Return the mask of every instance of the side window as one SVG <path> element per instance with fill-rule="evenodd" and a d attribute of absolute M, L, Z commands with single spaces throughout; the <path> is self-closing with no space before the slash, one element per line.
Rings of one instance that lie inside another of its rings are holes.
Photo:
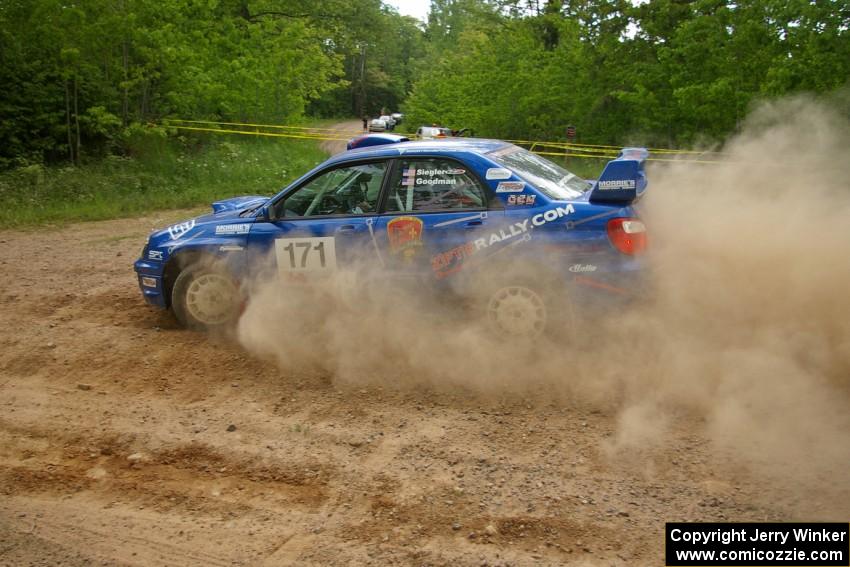
<path fill-rule="evenodd" d="M 486 191 L 472 174 L 460 163 L 440 158 L 400 159 L 390 184 L 386 207 L 387 212 L 436 211 L 448 211 L 468 209 L 479 209 L 487 207 Z"/>
<path fill-rule="evenodd" d="M 337 215 L 352 215 L 372 213 L 376 211 L 379 194 L 386 170 L 386 161 L 341 167 L 326 172 L 313 179 L 275 205 L 276 218 L 292 218 Z"/>

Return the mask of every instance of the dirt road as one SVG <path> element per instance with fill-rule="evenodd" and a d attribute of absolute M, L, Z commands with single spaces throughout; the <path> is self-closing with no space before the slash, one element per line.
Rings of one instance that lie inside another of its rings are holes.
<path fill-rule="evenodd" d="M 648 457 L 632 461 L 607 457 L 603 447 L 616 425 L 610 412 L 579 402 L 551 404 L 514 398 L 483 400 L 449 392 L 355 389 L 337 384 L 331 375 L 279 373 L 274 366 L 255 360 L 232 342 L 178 329 L 170 315 L 143 305 L 131 267 L 149 230 L 188 215 L 187 211 L 35 231 L 0 232 L 0 259 L 5 277 L 0 302 L 0 565 L 323 565 L 376 564 L 456 565 L 661 564 L 664 520 L 789 520 L 798 494 L 789 495 L 712 455 L 687 419 L 678 420 L 666 445 Z"/>
<path fill-rule="evenodd" d="M 327 130 L 321 131 L 332 138 L 342 138 L 339 140 L 328 140 L 321 143 L 321 148 L 329 154 L 332 155 L 345 151 L 347 140 L 364 133 L 361 121 L 348 121 L 335 124 Z"/>

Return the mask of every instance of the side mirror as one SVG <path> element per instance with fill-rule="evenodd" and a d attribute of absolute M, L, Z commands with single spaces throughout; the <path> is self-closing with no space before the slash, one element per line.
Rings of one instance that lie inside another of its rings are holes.
<path fill-rule="evenodd" d="M 269 205 L 265 205 L 260 208 L 255 218 L 257 222 L 270 222 L 270 216 Z"/>

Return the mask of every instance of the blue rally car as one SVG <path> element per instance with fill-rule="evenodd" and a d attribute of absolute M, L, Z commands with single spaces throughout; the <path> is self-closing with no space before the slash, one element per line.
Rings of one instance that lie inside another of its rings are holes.
<path fill-rule="evenodd" d="M 350 150 L 332 157 L 272 197 L 257 196 L 239 197 L 212 203 L 213 212 L 152 233 L 135 267 L 143 296 L 150 305 L 172 309 L 180 323 L 193 328 L 213 328 L 234 322 L 243 303 L 246 284 L 260 273 L 271 273 L 285 282 L 308 282 L 338 270 L 354 269 L 373 278 L 394 278 L 411 284 L 407 289 L 448 291 L 474 299 L 496 329 L 516 335 L 536 336 L 552 321 L 590 306 L 634 295 L 641 285 L 646 234 L 633 205 L 647 188 L 643 164 L 649 154 L 644 148 L 627 148 L 606 165 L 598 180 L 588 181 L 529 151 L 502 141 L 467 138 L 411 142 L 401 136 L 366 135 L 349 143 Z"/>

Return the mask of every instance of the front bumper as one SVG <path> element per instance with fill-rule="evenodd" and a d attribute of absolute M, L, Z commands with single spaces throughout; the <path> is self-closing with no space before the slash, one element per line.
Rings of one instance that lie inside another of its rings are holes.
<path fill-rule="evenodd" d="M 139 286 L 145 300 L 149 304 L 164 309 L 168 307 L 164 283 L 162 263 L 143 259 L 138 259 L 134 265 L 134 269 L 137 275 Z"/>

